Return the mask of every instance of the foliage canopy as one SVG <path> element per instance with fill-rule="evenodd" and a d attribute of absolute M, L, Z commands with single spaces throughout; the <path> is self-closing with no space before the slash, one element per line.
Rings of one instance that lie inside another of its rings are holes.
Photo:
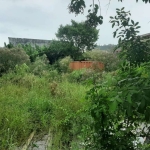
<path fill-rule="evenodd" d="M 123 8 L 116 10 L 117 15 L 114 17 L 110 17 L 110 22 L 112 23 L 112 27 L 117 26 L 118 28 L 114 32 L 114 36 L 119 38 L 118 42 L 118 46 L 122 48 L 120 53 L 120 57 L 122 61 L 118 70 L 111 74 L 106 75 L 100 83 L 92 88 L 89 93 L 89 98 L 91 102 L 91 107 L 90 109 L 91 115 L 94 121 L 91 125 L 91 143 L 89 146 L 90 149 L 115 150 L 127 150 L 125 149 L 134 150 L 148 150 L 150 147 L 146 144 L 143 146 L 137 141 L 138 137 L 149 137 L 149 132 L 150 130 L 149 125 L 150 119 L 149 115 L 150 107 L 149 99 L 150 97 L 149 93 L 150 89 L 149 84 L 150 78 L 149 69 L 150 65 L 149 60 L 149 53 L 150 49 L 148 46 L 148 41 L 144 42 L 141 38 L 137 36 L 139 25 L 138 27 L 138 22 L 134 22 L 128 15 L 130 15 L 130 12 L 126 12 Z"/>
<path fill-rule="evenodd" d="M 101 14 L 100 5 L 100 0 L 93 0 L 91 4 L 89 9 L 88 10 L 88 15 L 85 17 L 87 18 L 85 22 L 90 26 L 96 27 L 97 26 L 102 24 L 103 22 L 103 18 Z M 71 2 L 69 4 L 68 8 L 70 13 L 75 13 L 75 15 L 82 14 L 84 13 L 84 9 L 86 8 L 86 4 L 85 0 L 71 0 Z M 145 3 L 150 3 L 150 0 L 141 0 L 139 1 L 143 1 Z M 118 0 L 118 2 L 122 2 L 124 0 Z M 111 1 L 112 0 L 109 0 L 109 4 Z M 137 3 L 139 0 L 136 0 Z"/>
<path fill-rule="evenodd" d="M 71 25 L 65 25 L 67 26 L 60 25 L 60 26 L 57 33 L 56 34 L 57 38 L 62 41 L 66 41 L 72 43 L 76 47 L 82 52 L 84 51 L 84 49 L 90 50 L 94 48 L 95 47 L 95 43 L 98 39 L 98 35 L 99 31 L 96 28 L 87 26 L 84 22 L 79 23 L 73 20 L 71 21 Z"/>
<path fill-rule="evenodd" d="M 29 63 L 29 56 L 25 53 L 23 49 L 17 48 L 10 48 L 12 49 L 4 48 L 0 48 L 0 76 L 1 74 L 1 73 L 5 73 L 12 69 L 14 69 L 14 68 L 16 65 L 20 65 L 24 63 Z"/>

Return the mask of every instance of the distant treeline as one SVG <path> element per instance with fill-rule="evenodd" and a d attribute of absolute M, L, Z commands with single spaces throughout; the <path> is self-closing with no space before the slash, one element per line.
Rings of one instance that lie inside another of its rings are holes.
<path fill-rule="evenodd" d="M 117 46 L 113 44 L 104 45 L 106 44 L 102 45 L 97 45 L 96 49 L 105 50 L 112 50 Z"/>

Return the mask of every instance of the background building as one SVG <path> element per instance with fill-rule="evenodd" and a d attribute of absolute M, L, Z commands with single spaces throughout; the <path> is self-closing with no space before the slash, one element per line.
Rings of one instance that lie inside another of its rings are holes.
<path fill-rule="evenodd" d="M 12 45 L 17 46 L 19 44 L 23 44 L 24 45 L 29 44 L 34 47 L 35 47 L 35 45 L 42 47 L 43 46 L 48 46 L 50 44 L 51 40 L 47 40 L 35 39 L 22 38 L 18 38 L 8 37 L 9 43 L 10 44 L 14 44 Z"/>

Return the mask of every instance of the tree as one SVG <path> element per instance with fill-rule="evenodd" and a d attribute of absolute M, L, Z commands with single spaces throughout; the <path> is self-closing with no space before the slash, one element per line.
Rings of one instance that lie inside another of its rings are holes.
<path fill-rule="evenodd" d="M 120 9 L 116 9 L 117 16 L 113 17 L 111 15 L 110 20 L 111 18 L 110 22 L 112 23 L 112 27 L 117 26 L 115 27 L 119 27 L 113 32 L 114 36 L 115 37 L 119 38 L 118 43 L 118 47 L 122 47 L 121 48 L 120 56 L 122 57 L 130 63 L 130 65 L 135 65 L 135 66 L 139 65 L 144 62 L 148 62 L 150 58 L 150 51 L 149 44 L 150 40 L 143 41 L 141 37 L 136 34 L 140 32 L 138 31 L 139 27 L 140 29 L 139 22 L 136 22 L 131 19 L 130 18 L 130 11 L 125 12 L 124 7 Z"/>
<path fill-rule="evenodd" d="M 89 9 L 88 10 L 87 20 L 85 21 L 87 25 L 95 27 L 102 24 L 103 22 L 103 17 L 101 16 L 100 1 L 100 0 L 97 1 L 93 0 L 93 3 L 91 4 Z M 85 0 L 71 0 L 71 1 L 68 7 L 70 13 L 75 13 L 75 15 L 82 14 L 84 13 L 84 9 L 86 8 Z M 150 3 L 150 0 L 140 0 L 142 1 L 146 3 Z M 117 0 L 121 2 L 124 0 Z M 112 0 L 109 0 L 109 4 L 111 1 Z M 136 0 L 137 3 L 139 0 Z"/>
<path fill-rule="evenodd" d="M 9 70 L 13 70 L 14 69 L 16 65 L 21 65 L 25 63 L 29 64 L 28 63 L 30 62 L 29 57 L 25 52 L 23 49 L 19 48 L 0 48 L 0 77 L 3 73 L 7 73 Z"/>
<path fill-rule="evenodd" d="M 93 51 L 89 51 L 85 53 L 84 54 L 84 58 L 85 56 L 86 60 L 98 61 L 103 63 L 104 65 L 105 72 L 106 71 L 113 71 L 117 69 L 119 65 L 119 61 L 118 56 L 114 53 L 107 51 L 95 50 L 91 50 Z"/>
<path fill-rule="evenodd" d="M 79 57 L 82 57 L 82 53 L 78 51 L 78 49 L 74 46 L 73 45 L 73 44 L 67 41 L 59 41 L 53 40 L 48 48 L 47 48 L 42 52 L 38 55 L 43 56 L 41 55 L 46 54 L 48 59 L 50 63 L 51 64 L 52 64 L 59 60 L 60 59 L 65 58 L 63 57 L 70 56 L 73 60 L 77 60 L 81 58 Z"/>
<path fill-rule="evenodd" d="M 62 41 L 66 41 L 72 43 L 73 43 L 73 45 L 79 49 L 79 51 L 83 52 L 85 49 L 90 50 L 94 48 L 96 46 L 95 43 L 98 39 L 98 37 L 99 29 L 98 31 L 95 27 L 91 27 L 87 26 L 84 22 L 79 23 L 73 20 L 71 21 L 71 25 L 65 25 L 67 26 L 60 25 L 60 26 L 57 33 L 56 34 L 57 38 Z"/>
<path fill-rule="evenodd" d="M 119 27 L 114 32 L 114 37 L 119 38 L 118 42 L 118 46 L 123 48 L 120 56 L 123 62 L 119 67 L 119 69 L 115 72 L 113 77 L 111 72 L 111 74 L 106 74 L 101 81 L 90 90 L 88 94 L 91 104 L 89 109 L 93 120 L 90 126 L 91 127 L 89 132 L 91 132 L 88 137 L 89 141 L 87 142 L 89 143 L 88 148 L 95 150 L 99 149 L 102 150 L 138 150 L 150 150 L 150 143 L 142 145 L 137 141 L 137 137 L 145 137 L 150 136 L 150 130 L 149 126 L 150 118 L 149 114 L 150 112 L 150 91 L 150 70 L 149 72 L 150 64 L 150 57 L 149 53 L 150 49 L 147 41 L 143 41 L 140 36 L 137 36 L 139 25 L 138 27 L 138 23 L 130 19 L 130 12 L 126 12 L 123 7 L 122 9 L 117 9 L 117 15 L 111 18 L 112 27 L 117 26 Z M 85 0 L 72 0 L 70 5 L 71 11 L 77 13 L 75 14 L 83 13 L 85 6 Z M 94 18 L 95 26 L 101 24 Z M 97 7 L 100 8 L 99 6 L 94 4 L 94 0 L 93 1 L 93 8 Z M 146 3 L 150 2 L 150 0 L 141 0 Z M 93 26 L 94 25 L 89 22 L 89 25 Z M 96 18 L 99 15 L 95 14 Z M 135 1 L 138 2 L 138 0 Z"/>
<path fill-rule="evenodd" d="M 112 44 L 106 44 L 108 45 L 105 44 L 103 45 L 97 45 L 96 49 L 101 50 L 113 51 L 116 47 L 116 45 Z"/>
<path fill-rule="evenodd" d="M 118 45 L 122 48 L 120 57 L 123 62 L 113 76 L 113 74 L 107 74 L 101 81 L 101 82 L 91 89 L 89 93 L 89 98 L 91 102 L 90 108 L 91 115 L 94 121 L 91 125 L 91 142 L 90 149 L 115 150 L 138 150 L 146 150 L 150 149 L 149 143 L 142 145 L 137 140 L 138 137 L 150 137 L 150 127 L 149 129 L 150 116 L 148 115 L 150 112 L 150 93 L 149 95 L 150 87 L 149 88 L 150 80 L 150 74 L 149 70 L 150 64 L 150 57 L 149 53 L 150 49 L 148 46 L 148 41 L 142 41 L 141 37 L 137 36 L 139 25 L 139 23 L 131 20 L 129 10 L 127 13 L 123 8 L 116 10 L 117 15 L 111 18 L 112 27 L 116 26 L 118 27 L 114 33 L 114 37 L 119 38 Z"/>

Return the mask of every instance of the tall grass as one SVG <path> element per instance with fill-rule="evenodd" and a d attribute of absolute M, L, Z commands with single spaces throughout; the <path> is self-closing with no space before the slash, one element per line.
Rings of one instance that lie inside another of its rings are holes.
<path fill-rule="evenodd" d="M 53 136 L 53 144 L 52 149 L 66 149 L 71 148 L 73 142 L 75 142 L 75 141 L 79 142 L 79 138 L 78 137 L 81 133 L 83 123 L 84 125 L 88 119 L 85 112 L 87 105 L 88 107 L 88 102 L 86 102 L 85 98 L 86 92 L 88 89 L 88 87 L 75 83 L 70 83 L 67 81 L 62 81 L 64 82 L 58 84 L 56 90 L 58 90 L 58 94 L 53 97 L 55 97 L 55 101 L 53 103 L 54 108 L 52 122 L 52 128 L 51 128 Z"/>
<path fill-rule="evenodd" d="M 32 131 L 36 131 L 36 133 L 41 135 L 47 133 L 50 127 L 53 134 L 53 148 L 59 149 L 67 146 L 70 147 L 73 140 L 78 138 L 77 137 L 81 131 L 82 123 L 87 121 L 87 119 L 84 115 L 84 110 L 86 109 L 87 103 L 85 99 L 86 92 L 88 89 L 88 87 L 75 83 L 70 83 L 65 79 L 52 81 L 53 78 L 44 77 L 39 77 L 32 74 L 19 75 L 10 73 L 0 78 L 0 149 L 3 150 L 10 149 L 14 149 L 11 147 L 17 146 L 17 147 L 22 145 L 28 137 Z"/>
<path fill-rule="evenodd" d="M 22 85 L 19 83 L 15 84 L 10 82 L 4 83 L 6 84 L 1 85 L 0 92 L 0 145 L 0 149 L 9 149 L 9 147 L 13 144 L 18 145 L 22 144 L 29 135 L 31 131 L 36 130 L 34 131 L 41 132 L 48 131 L 50 124 L 51 106 L 51 100 L 48 88 L 41 82 L 43 81 L 38 81 L 36 84 L 29 88 L 27 83 Z"/>

